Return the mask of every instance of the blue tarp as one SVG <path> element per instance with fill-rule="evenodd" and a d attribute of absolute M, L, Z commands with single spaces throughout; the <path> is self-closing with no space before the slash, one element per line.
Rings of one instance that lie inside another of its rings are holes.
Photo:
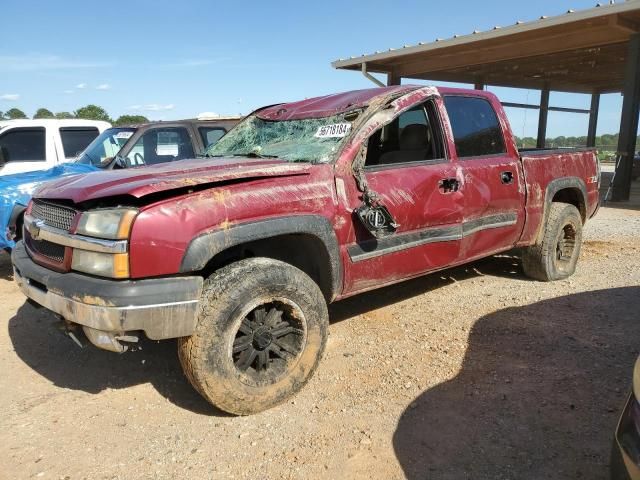
<path fill-rule="evenodd" d="M 99 170 L 96 166 L 76 163 L 64 163 L 47 170 L 16 174 L 12 175 L 0 176 L 0 250 L 6 248 L 14 248 L 15 242 L 7 237 L 7 229 L 14 206 L 18 205 L 27 206 L 33 193 L 41 184 L 64 176 L 87 173 Z"/>

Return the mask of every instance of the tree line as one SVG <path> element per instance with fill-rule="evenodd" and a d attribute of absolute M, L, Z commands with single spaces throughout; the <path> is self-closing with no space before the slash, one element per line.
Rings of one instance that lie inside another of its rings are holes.
<path fill-rule="evenodd" d="M 39 108 L 33 116 L 32 119 L 78 119 L 107 121 L 115 126 L 150 122 L 144 115 L 122 115 L 116 119 L 112 119 L 104 108 L 93 104 L 90 104 L 72 112 L 68 112 L 64 111 L 55 113 L 45 108 Z M 12 108 L 5 112 L 0 111 L 0 120 L 27 119 L 28 117 L 23 111 L 17 108 Z"/>
<path fill-rule="evenodd" d="M 579 147 L 583 147 L 587 145 L 587 136 L 571 136 L 567 137 L 563 136 L 559 136 L 554 138 L 546 138 L 546 148 Z M 611 149 L 617 149 L 619 135 L 617 134 L 604 134 L 596 137 L 595 143 L 596 147 Z M 532 148 L 536 147 L 536 139 L 532 137 L 527 137 L 521 138 L 516 136 L 516 142 L 519 148 Z M 636 150 L 640 150 L 640 136 L 637 136 Z"/>

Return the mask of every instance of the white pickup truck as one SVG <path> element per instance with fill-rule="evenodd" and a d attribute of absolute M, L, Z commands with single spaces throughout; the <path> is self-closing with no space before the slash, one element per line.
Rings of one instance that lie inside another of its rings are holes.
<path fill-rule="evenodd" d="M 0 121 L 0 176 L 39 170 L 45 170 L 67 161 L 73 160 L 103 131 L 112 126 L 108 122 L 76 119 L 51 119 L 29 120 L 18 120 Z"/>

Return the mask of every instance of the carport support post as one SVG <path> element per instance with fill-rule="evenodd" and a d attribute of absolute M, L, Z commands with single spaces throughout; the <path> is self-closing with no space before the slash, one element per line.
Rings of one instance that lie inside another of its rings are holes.
<path fill-rule="evenodd" d="M 600 94 L 598 93 L 593 93 L 591 99 L 590 113 L 589 120 L 587 140 L 587 147 L 595 147 L 596 134 L 598 117 L 599 112 Z"/>
<path fill-rule="evenodd" d="M 401 85 L 401 77 L 397 75 L 396 76 L 393 72 L 389 72 L 387 75 L 387 86 Z"/>
<path fill-rule="evenodd" d="M 550 92 L 548 88 L 546 88 L 541 91 L 540 107 L 539 112 L 538 130 L 537 137 L 537 148 L 545 148 L 546 144 L 547 122 L 548 117 L 549 99 Z"/>
<path fill-rule="evenodd" d="M 625 73 L 622 112 L 617 157 L 617 163 L 612 192 L 611 201 L 625 201 L 629 199 L 630 195 L 632 169 L 638 128 L 638 118 L 640 111 L 640 34 L 635 34 L 630 37 Z"/>

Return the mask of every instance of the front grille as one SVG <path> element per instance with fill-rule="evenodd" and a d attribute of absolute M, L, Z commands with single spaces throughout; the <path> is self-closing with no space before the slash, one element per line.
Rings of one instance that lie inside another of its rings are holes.
<path fill-rule="evenodd" d="M 47 258 L 58 263 L 63 263 L 65 254 L 65 247 L 45 240 L 34 240 L 33 238 L 29 238 L 28 242 L 30 247 L 34 252 Z"/>
<path fill-rule="evenodd" d="M 35 219 L 43 220 L 46 225 L 63 230 L 68 231 L 70 230 L 75 216 L 77 212 L 71 208 L 45 202 L 38 200 L 33 200 L 31 214 Z"/>

